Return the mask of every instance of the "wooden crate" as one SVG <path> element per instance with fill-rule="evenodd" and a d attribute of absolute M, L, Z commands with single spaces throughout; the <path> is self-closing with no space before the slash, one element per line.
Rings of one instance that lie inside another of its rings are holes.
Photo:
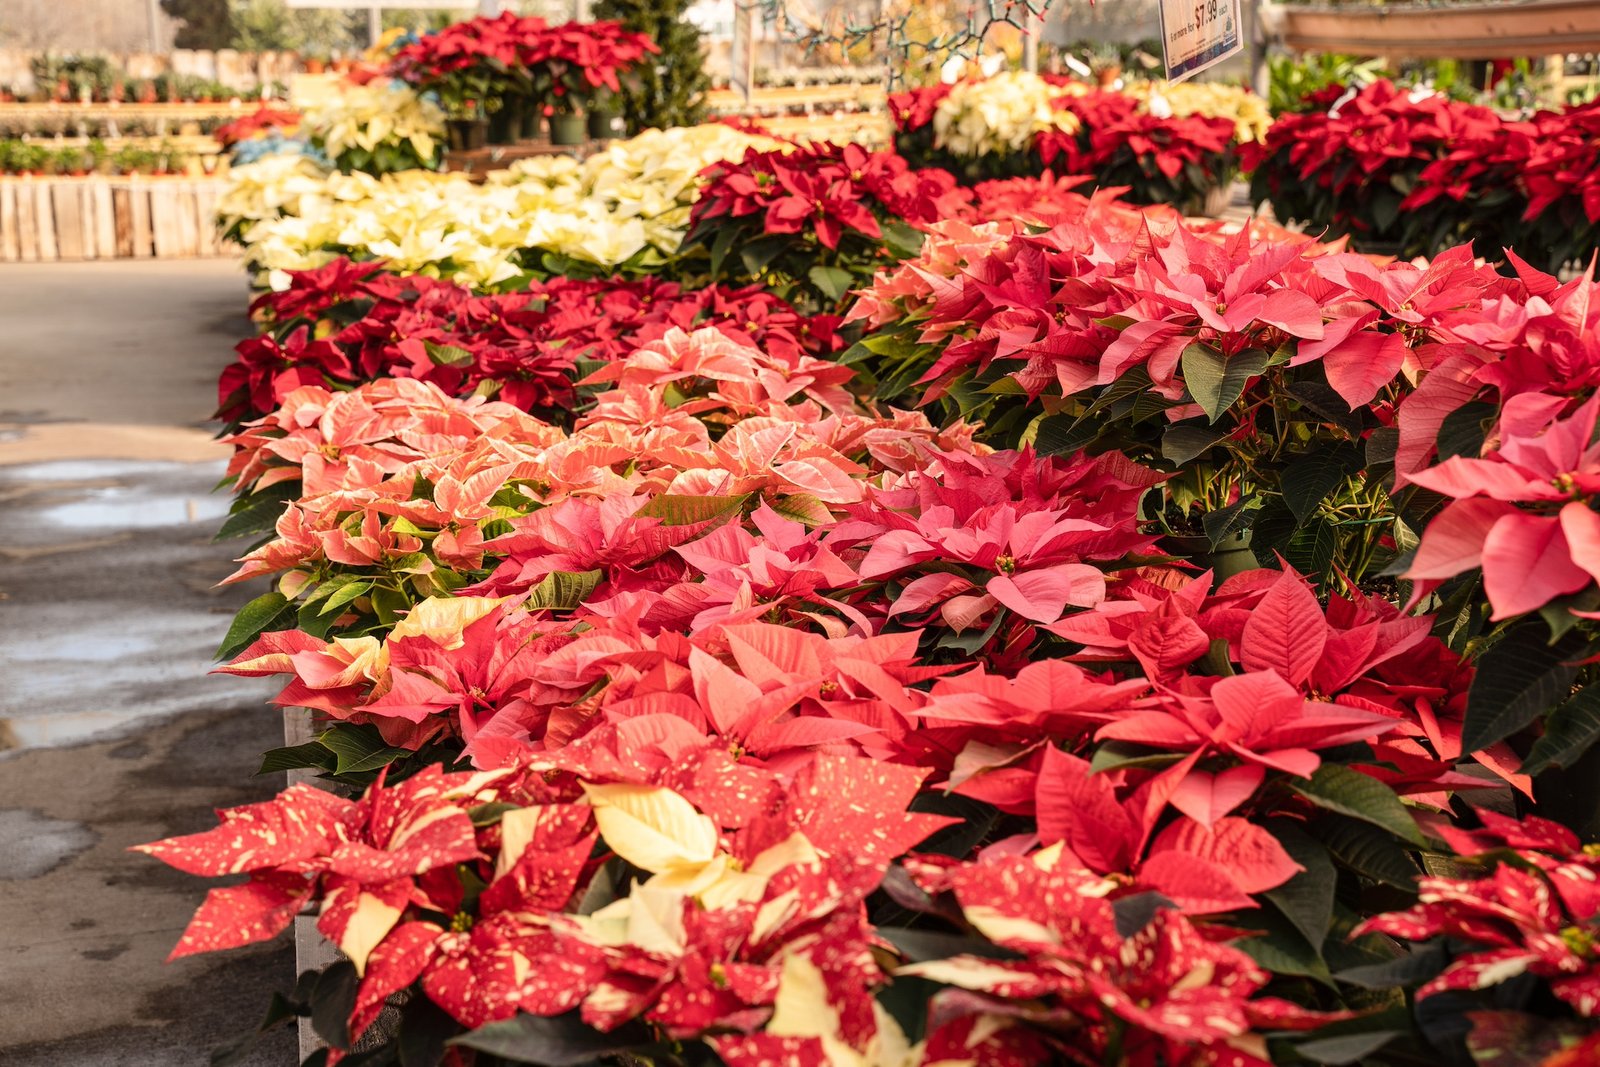
<path fill-rule="evenodd" d="M 218 239 L 213 215 L 223 184 L 215 179 L 141 176 L 65 178 L 0 176 L 0 262 L 42 262 L 104 259 L 209 257 L 227 254 L 228 250 Z"/>

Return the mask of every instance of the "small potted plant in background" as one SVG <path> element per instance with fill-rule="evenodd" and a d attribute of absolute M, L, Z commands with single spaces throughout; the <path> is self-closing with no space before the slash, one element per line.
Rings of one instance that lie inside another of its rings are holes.
<path fill-rule="evenodd" d="M 402 47 L 391 60 L 386 72 L 423 92 L 435 92 L 447 116 L 450 149 L 458 152 L 482 147 L 491 140 L 490 122 L 495 121 L 494 138 L 497 143 L 509 143 L 523 136 L 526 126 L 525 115 L 528 97 L 528 75 L 524 72 L 522 58 L 531 36 L 544 26 L 543 20 L 506 13 L 494 18 L 479 18 L 452 25 Z"/>
<path fill-rule="evenodd" d="M 586 133 L 602 136 L 608 135 L 614 124 L 609 101 L 622 90 L 618 74 L 631 68 L 646 55 L 659 50 L 647 36 L 624 29 L 620 22 L 603 21 L 587 23 L 572 22 L 547 30 L 540 45 L 528 58 L 535 85 L 544 95 L 551 112 L 551 141 L 559 145 L 582 144 Z M 579 112 L 581 106 L 598 115 L 587 127 Z"/>
<path fill-rule="evenodd" d="M 587 116 L 587 129 L 590 140 L 601 140 L 614 139 L 623 135 L 624 125 L 618 96 L 607 89 L 602 89 L 596 93 L 589 105 Z"/>

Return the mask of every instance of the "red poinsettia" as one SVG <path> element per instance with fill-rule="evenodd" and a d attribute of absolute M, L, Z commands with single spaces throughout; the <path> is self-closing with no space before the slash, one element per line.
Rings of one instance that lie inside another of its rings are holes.
<path fill-rule="evenodd" d="M 1501 850 L 1513 850 L 1519 863 L 1500 862 L 1491 874 L 1480 879 L 1421 878 L 1418 904 L 1407 911 L 1382 914 L 1362 922 L 1352 936 L 1373 931 L 1416 942 L 1446 936 L 1473 947 L 1455 957 L 1441 974 L 1418 989 L 1419 999 L 1449 990 L 1487 989 L 1524 973 L 1548 979 L 1551 992 L 1587 1019 L 1600 1011 L 1600 953 L 1596 947 L 1595 927 L 1600 913 L 1600 893 L 1595 889 L 1600 863 L 1569 829 L 1535 816 L 1519 822 L 1484 811 L 1479 814 L 1485 825 L 1483 831 L 1462 831 L 1441 824 L 1439 831 L 1462 855 L 1497 858 Z"/>
<path fill-rule="evenodd" d="M 967 921 L 982 935 L 1021 958 L 998 959 L 964 956 L 907 965 L 897 973 L 929 978 L 979 995 L 960 999 L 940 994 L 952 1004 L 939 1018 L 975 1014 L 997 1026 L 1027 1026 L 1028 1013 L 1013 1010 L 1017 1002 L 1039 1001 L 1062 1032 L 1037 1031 L 1058 1061 L 1098 1066 L 1115 1046 L 1126 1061 L 1266 1067 L 1272 1062 L 1256 1029 L 1310 1029 L 1342 1016 L 1311 1012 L 1285 1000 L 1255 996 L 1269 978 L 1244 952 L 1212 939 L 1177 910 L 1161 909 L 1129 936 L 1120 932 L 1115 908 L 1099 878 L 1071 865 L 1062 851 L 1053 850 L 922 874 L 923 885 L 952 891 Z"/>

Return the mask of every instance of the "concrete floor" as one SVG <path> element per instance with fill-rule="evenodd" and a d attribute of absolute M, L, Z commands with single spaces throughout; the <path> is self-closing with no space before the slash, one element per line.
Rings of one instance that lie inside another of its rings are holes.
<path fill-rule="evenodd" d="M 262 752 L 283 742 L 269 682 L 207 676 L 211 655 L 235 608 L 261 590 L 212 588 L 244 546 L 210 542 L 228 498 L 212 493 L 227 453 L 211 439 L 216 376 L 244 331 L 245 284 L 237 263 L 216 260 L 0 266 L 0 1005 L 0 1063 L 30 1067 L 182 1067 L 209 1063 L 209 1050 L 255 1024 L 273 991 L 293 984 L 293 949 L 285 939 L 247 951 L 163 962 L 208 885 L 125 849 L 133 844 L 213 826 L 212 808 L 265 799 L 281 787 L 281 776 L 252 778 Z M 248 1062 L 265 1067 L 295 1063 L 293 1034 L 280 1031 Z"/>

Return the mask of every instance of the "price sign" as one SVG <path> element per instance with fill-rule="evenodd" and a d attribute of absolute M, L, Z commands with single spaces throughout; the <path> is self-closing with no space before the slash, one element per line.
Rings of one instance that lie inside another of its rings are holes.
<path fill-rule="evenodd" d="M 1159 6 L 1164 60 L 1167 79 L 1174 82 L 1183 80 L 1243 50 L 1240 0 L 1160 0 Z"/>

